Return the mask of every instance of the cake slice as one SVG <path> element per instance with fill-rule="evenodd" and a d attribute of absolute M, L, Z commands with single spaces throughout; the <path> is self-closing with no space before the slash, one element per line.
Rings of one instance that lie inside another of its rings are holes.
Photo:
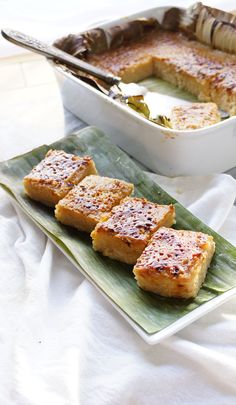
<path fill-rule="evenodd" d="M 57 220 L 66 225 L 72 226 L 82 231 L 90 232 L 94 229 L 96 225 L 101 219 L 103 215 L 107 215 L 115 205 L 118 205 L 122 199 L 130 195 L 134 188 L 133 184 L 117 179 L 92 175 L 83 179 L 79 185 L 74 187 L 56 206 L 55 213 Z"/>
<path fill-rule="evenodd" d="M 150 202 L 143 198 L 131 198 L 127 197 L 117 206 L 112 209 L 111 213 L 103 217 L 101 222 L 99 222 L 94 230 L 91 234 L 93 241 L 93 248 L 98 251 L 111 258 L 130 264 L 134 264 L 145 248 L 154 232 L 161 226 L 170 227 L 175 221 L 175 209 L 173 205 L 160 205 Z"/>
<path fill-rule="evenodd" d="M 153 236 L 151 241 L 138 260 L 133 270 L 138 284 L 142 289 L 156 293 L 168 297 L 189 298 L 196 297 L 201 286 L 204 281 L 208 267 L 210 263 L 215 250 L 215 244 L 212 236 L 203 233 L 183 230 L 178 230 L 162 227 Z"/>
<path fill-rule="evenodd" d="M 173 129 L 182 130 L 191 130 L 200 128 L 214 124 L 221 120 L 217 105 L 214 103 L 208 102 L 210 103 L 193 103 L 185 105 L 176 106 L 172 109 L 170 117 Z"/>
<path fill-rule="evenodd" d="M 91 157 L 87 156 L 80 157 L 67 153 L 62 150 L 49 150 L 43 160 L 38 165 L 34 167 L 28 175 L 24 177 L 24 181 L 23 181 L 26 194 L 31 198 L 44 204 L 50 206 L 55 206 L 58 202 L 61 199 L 77 184 L 86 176 L 88 175 L 97 173 L 95 165 Z"/>

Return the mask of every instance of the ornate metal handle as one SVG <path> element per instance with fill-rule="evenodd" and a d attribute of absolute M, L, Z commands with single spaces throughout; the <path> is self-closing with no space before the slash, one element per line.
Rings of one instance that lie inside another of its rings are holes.
<path fill-rule="evenodd" d="M 42 42 L 39 40 L 18 31 L 13 30 L 9 29 L 2 29 L 1 32 L 3 37 L 9 41 L 17 45 L 35 52 L 43 55 L 47 57 L 61 62 L 71 67 L 78 69 L 95 77 L 102 80 L 107 83 L 111 85 L 118 84 L 121 80 L 120 78 L 107 73 L 102 70 L 87 63 L 55 47 Z"/>

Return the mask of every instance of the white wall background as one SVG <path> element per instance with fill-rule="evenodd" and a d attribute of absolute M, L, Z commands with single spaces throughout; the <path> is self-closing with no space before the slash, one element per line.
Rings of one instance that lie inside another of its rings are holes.
<path fill-rule="evenodd" d="M 84 29 L 90 24 L 94 22 L 126 15 L 136 11 L 161 5 L 173 5 L 178 6 L 182 5 L 187 6 L 193 4 L 195 0 L 181 0 L 181 1 L 167 0 L 86 0 L 0 0 L 0 26 L 17 29 L 46 41 L 52 41 L 56 38 L 71 32 L 77 32 Z M 0 57 L 6 56 L 25 51 L 0 38 Z M 236 2 L 231 0 L 206 0 L 204 3 L 228 10 L 236 9 Z"/>

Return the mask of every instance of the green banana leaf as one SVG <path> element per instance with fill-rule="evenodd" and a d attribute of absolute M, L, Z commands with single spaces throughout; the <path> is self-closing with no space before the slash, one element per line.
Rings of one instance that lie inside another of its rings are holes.
<path fill-rule="evenodd" d="M 129 317 L 147 333 L 152 334 L 162 330 L 193 310 L 236 286 L 236 248 L 204 224 L 157 185 L 132 161 L 130 157 L 110 142 L 108 137 L 95 128 L 89 127 L 75 134 L 62 139 L 50 145 L 44 145 L 30 152 L 7 161 L 0 163 L 0 184 L 18 203 L 26 214 L 47 234 L 52 238 L 57 245 L 92 282 Z M 104 257 L 92 249 L 90 236 L 60 224 L 55 220 L 53 210 L 31 200 L 24 194 L 22 179 L 44 156 L 47 151 L 52 148 L 61 149 L 79 155 L 88 154 L 92 156 L 101 175 L 119 178 L 134 183 L 136 195 L 145 197 L 151 201 L 161 204 L 175 204 L 177 216 L 176 228 L 201 231 L 213 235 L 216 243 L 216 251 L 203 286 L 196 299 L 186 300 L 164 298 L 154 294 L 143 291 L 137 286 L 132 273 L 132 267 Z"/>
<path fill-rule="evenodd" d="M 187 101 L 192 102 L 199 102 L 198 98 L 187 91 L 179 88 L 176 86 L 160 78 L 159 78 L 152 76 L 139 82 L 139 84 L 145 87 L 150 91 L 155 92 L 157 92 L 166 96 L 169 96 L 174 97 L 178 99 Z"/>

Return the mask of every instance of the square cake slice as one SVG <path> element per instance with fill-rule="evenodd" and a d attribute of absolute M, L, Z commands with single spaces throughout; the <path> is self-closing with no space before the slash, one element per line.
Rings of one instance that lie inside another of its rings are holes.
<path fill-rule="evenodd" d="M 74 187 L 62 200 L 60 200 L 56 207 L 55 214 L 57 220 L 66 225 L 72 226 L 82 231 L 90 232 L 94 229 L 96 225 L 101 219 L 103 215 L 107 215 L 115 205 L 118 205 L 122 199 L 128 196 L 132 193 L 134 188 L 133 184 L 117 179 L 93 175 L 85 177 L 79 185 Z"/>
<path fill-rule="evenodd" d="M 107 217 L 103 217 L 101 222 L 99 222 L 94 230 L 91 234 L 93 241 L 93 248 L 108 257 L 130 264 L 135 264 L 137 260 L 147 245 L 152 235 L 159 227 L 163 226 L 170 227 L 175 221 L 175 209 L 173 205 L 160 205 L 150 202 L 143 198 L 131 198 L 127 197 L 117 206 L 113 208 L 111 212 Z"/>
<path fill-rule="evenodd" d="M 44 204 L 50 206 L 55 206 L 58 202 L 61 199 L 77 184 L 86 176 L 92 174 L 96 174 L 97 172 L 95 165 L 91 157 L 87 156 L 80 157 L 67 153 L 62 150 L 49 150 L 43 160 L 38 165 L 34 167 L 28 175 L 24 177 L 24 186 L 26 194 L 31 198 Z"/>
<path fill-rule="evenodd" d="M 193 103 L 185 105 L 176 106 L 172 109 L 171 114 L 171 123 L 173 128 L 179 130 L 191 130 L 200 128 L 214 124 L 221 120 L 217 105 L 214 103 L 208 102 L 210 103 Z"/>
<path fill-rule="evenodd" d="M 172 229 L 163 227 L 158 230 L 153 236 L 151 241 L 138 260 L 133 270 L 138 284 L 142 289 L 153 292 L 166 297 L 189 298 L 196 297 L 201 286 L 204 281 L 208 267 L 210 263 L 215 250 L 215 244 L 212 236 L 199 232 Z"/>

